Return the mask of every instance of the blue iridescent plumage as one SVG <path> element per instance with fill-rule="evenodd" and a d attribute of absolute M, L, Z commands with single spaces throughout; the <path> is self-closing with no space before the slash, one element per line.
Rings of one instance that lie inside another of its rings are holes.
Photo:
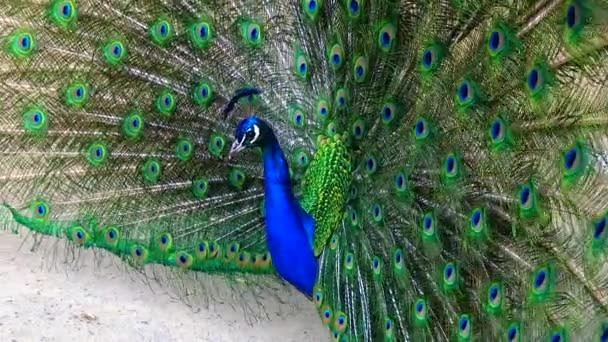
<path fill-rule="evenodd" d="M 318 263 L 313 251 L 314 219 L 304 211 L 294 196 L 287 161 L 272 129 L 267 123 L 254 116 L 241 120 L 235 132 L 235 143 L 232 150 L 237 151 L 245 147 L 261 147 L 263 154 L 264 177 L 265 221 L 266 239 L 273 263 L 280 275 L 286 280 L 311 298 L 317 273 Z"/>

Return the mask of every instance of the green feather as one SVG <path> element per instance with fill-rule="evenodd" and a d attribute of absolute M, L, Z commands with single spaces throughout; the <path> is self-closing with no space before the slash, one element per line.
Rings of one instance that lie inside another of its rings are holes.
<path fill-rule="evenodd" d="M 344 208 L 344 203 L 350 183 L 350 162 L 348 153 L 340 137 L 324 139 L 307 169 L 304 178 L 304 193 L 302 197 L 302 208 L 315 219 L 314 251 L 316 255 L 320 254 L 337 225 L 342 219 Z"/>
<path fill-rule="evenodd" d="M 233 295 L 245 309 L 266 302 L 249 300 L 261 288 L 275 292 L 277 274 L 266 242 L 263 162 L 261 149 L 228 156 L 238 121 L 253 114 L 270 124 L 285 156 L 296 201 L 314 221 L 313 250 L 319 265 L 312 300 L 330 337 L 343 341 L 545 340 L 560 334 L 560 339 L 593 340 L 606 336 L 608 305 L 601 291 L 607 287 L 607 203 L 608 49 L 608 5 L 605 0 L 519 1 L 472 0 L 468 1 L 319 0 L 218 2 L 25 0 L 0 3 L 3 31 L 0 58 L 0 201 L 12 217 L 2 229 L 21 227 L 68 242 L 41 247 L 41 255 L 55 262 L 56 248 L 67 248 L 73 264 L 81 248 L 106 250 L 94 257 L 103 260 L 111 253 L 136 269 L 155 263 L 176 270 L 166 279 L 183 297 L 216 300 L 207 278 L 190 278 L 196 271 L 221 275 L 244 286 Z M 230 101 L 253 87 L 261 92 Z"/>

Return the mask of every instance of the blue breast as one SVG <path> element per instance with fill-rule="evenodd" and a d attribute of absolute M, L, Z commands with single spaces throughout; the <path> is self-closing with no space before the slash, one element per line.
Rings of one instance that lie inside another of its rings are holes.
<path fill-rule="evenodd" d="M 274 143 L 264 149 L 265 214 L 267 243 L 272 259 L 273 264 L 280 276 L 306 295 L 311 296 L 316 279 L 318 264 L 312 248 L 312 238 L 314 230 L 314 221 L 301 208 L 294 196 L 291 186 L 287 164 L 278 143 Z"/>

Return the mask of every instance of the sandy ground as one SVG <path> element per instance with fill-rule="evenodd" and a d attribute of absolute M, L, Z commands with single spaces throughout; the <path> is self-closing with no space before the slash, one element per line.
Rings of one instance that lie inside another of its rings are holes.
<path fill-rule="evenodd" d="M 220 298 L 215 294 L 220 287 L 228 288 L 225 280 L 216 276 L 210 281 L 213 285 L 200 292 L 201 304 L 189 305 L 174 296 L 170 290 L 147 285 L 131 271 L 126 271 L 118 259 L 108 255 L 100 259 L 98 251 L 87 251 L 78 255 L 78 263 L 67 263 L 55 260 L 66 260 L 56 256 L 56 252 L 62 250 L 53 239 L 45 239 L 46 246 L 31 253 L 32 239 L 28 239 L 21 247 L 24 237 L 0 230 L 0 341 L 238 341 L 328 341 L 328 335 L 311 303 L 303 296 L 280 286 L 281 297 L 287 298 L 285 303 L 273 297 L 262 299 L 263 309 L 258 309 L 254 303 L 247 310 L 243 304 L 249 300 L 226 290 L 228 296 L 208 302 L 209 297 Z M 269 288 L 262 290 L 262 295 L 274 295 L 278 290 Z M 107 263 L 100 266 L 99 259 Z"/>

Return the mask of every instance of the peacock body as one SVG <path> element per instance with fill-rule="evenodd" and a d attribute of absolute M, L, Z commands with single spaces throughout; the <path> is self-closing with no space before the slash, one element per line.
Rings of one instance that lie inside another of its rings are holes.
<path fill-rule="evenodd" d="M 132 0 L 9 0 L 0 4 L 1 51 L 0 56 L 0 173 L 1 199 L 15 223 L 37 234 L 65 238 L 73 248 L 106 249 L 136 268 L 156 263 L 192 273 L 249 274 L 255 279 L 278 275 L 311 299 L 335 340 L 552 340 L 608 341 L 608 269 L 606 262 L 608 187 L 608 4 L 607 0 L 471 1 L 355 0 L 216 0 Z"/>

